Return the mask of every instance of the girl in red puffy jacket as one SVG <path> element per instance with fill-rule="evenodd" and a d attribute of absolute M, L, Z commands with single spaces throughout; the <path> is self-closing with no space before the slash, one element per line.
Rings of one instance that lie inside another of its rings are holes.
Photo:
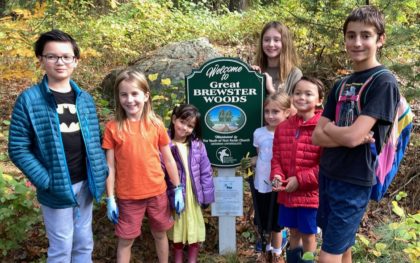
<path fill-rule="evenodd" d="M 312 257 L 316 249 L 316 239 L 315 234 L 317 233 L 316 216 L 318 205 L 318 173 L 321 148 L 312 144 L 311 135 L 323 111 L 319 109 L 322 104 L 323 92 L 323 83 L 317 79 L 303 76 L 295 85 L 292 95 L 292 102 L 298 113 L 285 121 L 276 128 L 273 145 L 273 155 L 271 163 L 271 178 L 273 186 L 273 191 L 278 191 L 279 215 L 279 226 L 290 228 L 290 248 L 286 251 L 287 257 L 287 262 L 313 262 L 313 260 L 304 260 Z M 308 252 L 306 256 L 302 258 L 303 252 Z"/>

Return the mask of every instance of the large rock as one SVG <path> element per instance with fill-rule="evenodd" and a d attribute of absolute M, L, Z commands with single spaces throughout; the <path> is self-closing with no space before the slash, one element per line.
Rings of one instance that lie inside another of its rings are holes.
<path fill-rule="evenodd" d="M 213 47 L 209 42 L 207 38 L 199 38 L 194 40 L 181 42 L 171 43 L 163 47 L 152 52 L 146 56 L 135 61 L 130 67 L 134 67 L 146 75 L 158 73 L 158 79 L 152 82 L 149 81 L 152 91 L 162 89 L 161 79 L 169 78 L 173 84 L 184 82 L 185 76 L 191 73 L 193 68 L 198 68 L 207 60 L 222 56 Z M 106 96 L 113 99 L 113 88 L 117 74 L 123 69 L 115 69 L 105 77 L 101 85 Z"/>

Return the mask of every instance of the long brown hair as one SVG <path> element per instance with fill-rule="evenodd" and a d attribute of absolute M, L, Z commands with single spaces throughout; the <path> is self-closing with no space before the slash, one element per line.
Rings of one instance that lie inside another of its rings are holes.
<path fill-rule="evenodd" d="M 283 24 L 277 21 L 271 21 L 264 26 L 261 32 L 255 61 L 255 64 L 259 66 L 263 72 L 267 70 L 268 64 L 268 60 L 266 55 L 263 50 L 263 39 L 264 35 L 269 29 L 273 28 L 278 31 L 281 35 L 281 40 L 282 46 L 279 58 L 279 79 L 280 83 L 284 83 L 286 81 L 289 74 L 293 69 L 299 65 L 299 59 L 293 41 L 292 35 L 287 27 Z"/>
<path fill-rule="evenodd" d="M 125 111 L 122 107 L 119 98 L 119 86 L 122 81 L 127 81 L 132 83 L 136 87 L 140 90 L 149 95 L 148 100 L 144 104 L 141 117 L 142 123 L 146 124 L 150 122 L 155 125 L 161 124 L 160 118 L 154 112 L 152 108 L 152 102 L 150 88 L 148 84 L 147 80 L 144 74 L 132 68 L 129 68 L 122 71 L 117 75 L 116 80 L 114 86 L 114 96 L 116 107 L 115 115 L 116 122 L 117 120 L 119 130 L 127 129 L 124 124 L 127 119 L 127 115 Z"/>

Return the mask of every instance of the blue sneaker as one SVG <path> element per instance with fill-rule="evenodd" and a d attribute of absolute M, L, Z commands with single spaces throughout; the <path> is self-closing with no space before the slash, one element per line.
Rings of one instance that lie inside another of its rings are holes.
<path fill-rule="evenodd" d="M 283 229 L 282 232 L 282 237 L 281 250 L 282 250 L 287 246 L 288 242 L 288 234 L 286 229 Z"/>
<path fill-rule="evenodd" d="M 262 241 L 259 239 L 257 239 L 255 246 L 255 251 L 258 252 L 262 252 Z"/>

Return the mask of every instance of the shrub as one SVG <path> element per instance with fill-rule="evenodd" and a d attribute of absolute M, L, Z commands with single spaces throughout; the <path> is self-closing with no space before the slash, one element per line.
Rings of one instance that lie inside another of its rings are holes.
<path fill-rule="evenodd" d="M 0 251 L 4 257 L 6 256 L 9 250 L 18 248 L 21 241 L 27 239 L 26 233 L 31 226 L 41 221 L 40 217 L 39 208 L 35 203 L 35 194 L 26 178 L 16 178 L 10 175 L 4 174 L 0 169 Z"/>

